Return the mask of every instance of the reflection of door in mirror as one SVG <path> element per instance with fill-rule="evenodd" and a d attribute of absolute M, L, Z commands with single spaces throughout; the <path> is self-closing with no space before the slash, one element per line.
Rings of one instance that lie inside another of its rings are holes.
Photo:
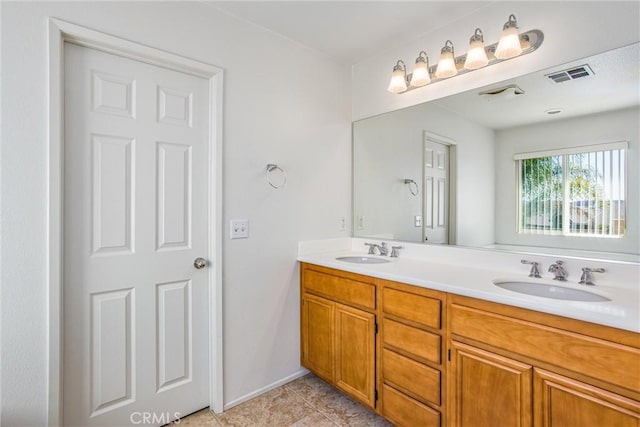
<path fill-rule="evenodd" d="M 424 229 L 423 236 L 425 243 L 448 244 L 449 240 L 449 183 L 450 158 L 449 151 L 449 145 L 437 141 L 425 132 L 424 145 L 424 176 L 423 181 L 425 186 L 424 197 Z"/>

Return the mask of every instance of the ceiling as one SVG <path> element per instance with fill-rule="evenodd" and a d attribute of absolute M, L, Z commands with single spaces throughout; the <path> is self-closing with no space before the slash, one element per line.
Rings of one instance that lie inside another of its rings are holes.
<path fill-rule="evenodd" d="M 473 14 L 493 1 L 337 1 L 333 0 L 315 1 L 300 0 L 278 1 L 219 1 L 201 0 L 210 6 L 322 53 L 343 64 L 352 65 L 386 50 L 392 49 L 417 39 L 438 28 L 445 27 L 464 16 Z M 491 128 L 498 129 L 628 107 L 639 103 L 639 49 L 637 45 L 595 56 L 472 91 L 455 95 L 436 101 L 440 106 Z M 554 84 L 545 74 L 587 63 L 595 73 L 587 78 Z M 525 95 L 489 98 L 478 96 L 479 91 L 515 84 L 525 91 Z M 544 112 L 550 109 L 561 109 L 562 113 L 551 116 Z"/>
<path fill-rule="evenodd" d="M 490 128 L 499 129 L 557 119 L 563 119 L 640 105 L 640 44 L 633 44 L 586 58 L 477 89 L 454 95 L 434 101 L 434 103 L 461 116 Z M 559 83 L 555 83 L 545 75 L 587 64 L 594 71 L 592 75 Z M 526 93 L 516 96 L 512 95 L 490 97 L 478 95 L 484 90 L 505 87 L 509 85 L 516 85 Z M 554 109 L 561 109 L 562 113 L 550 115 L 545 112 Z"/>
<path fill-rule="evenodd" d="M 308 47 L 324 53 L 341 63 L 351 65 L 373 56 L 382 51 L 400 46 L 440 27 L 445 27 L 462 16 L 469 15 L 491 3 L 487 1 L 206 1 L 206 3 L 238 18 L 242 19 L 274 32 Z"/>

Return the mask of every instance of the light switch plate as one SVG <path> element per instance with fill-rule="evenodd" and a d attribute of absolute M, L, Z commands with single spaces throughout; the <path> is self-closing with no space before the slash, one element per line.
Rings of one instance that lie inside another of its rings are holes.
<path fill-rule="evenodd" d="M 249 237 L 249 221 L 246 219 L 236 219 L 230 221 L 230 239 L 244 239 Z"/>

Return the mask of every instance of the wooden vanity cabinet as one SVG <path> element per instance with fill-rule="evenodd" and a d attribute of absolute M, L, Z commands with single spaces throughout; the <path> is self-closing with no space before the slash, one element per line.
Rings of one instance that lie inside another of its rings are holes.
<path fill-rule="evenodd" d="M 372 278 L 302 263 L 301 268 L 301 364 L 320 377 L 371 408 L 375 408 L 376 400 L 375 375 L 376 323 L 376 287 Z"/>
<path fill-rule="evenodd" d="M 416 426 L 426 427 L 442 425 L 444 398 L 443 333 L 444 293 L 390 281 L 379 280 L 379 292 L 381 327 L 381 339 L 379 365 L 381 397 L 380 406 L 381 414 L 396 425 L 409 427 Z"/>
<path fill-rule="evenodd" d="M 303 263 L 301 267 L 301 363 L 317 375 L 376 411 L 396 425 L 402 427 L 456 426 L 465 427 L 578 427 L 640 426 L 640 334 L 623 330 L 497 303 L 452 294 Z"/>
<path fill-rule="evenodd" d="M 640 343 L 638 334 L 621 330 L 504 305 L 449 294 L 448 320 L 449 326 L 449 354 L 450 362 L 448 376 L 449 397 L 448 404 L 450 426 L 534 426 L 538 427 L 593 426 L 640 426 Z"/>

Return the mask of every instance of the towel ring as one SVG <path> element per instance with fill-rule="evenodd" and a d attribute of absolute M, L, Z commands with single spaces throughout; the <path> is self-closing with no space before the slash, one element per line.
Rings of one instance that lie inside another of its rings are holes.
<path fill-rule="evenodd" d="M 419 188 L 417 182 L 412 179 L 405 179 L 403 183 L 408 184 L 410 193 L 414 196 L 417 196 L 419 191 Z M 415 186 L 415 190 L 414 192 L 414 188 Z"/>
<path fill-rule="evenodd" d="M 285 171 L 281 167 L 276 164 L 267 164 L 266 169 L 266 180 L 270 186 L 276 189 L 280 189 L 284 188 L 287 182 L 287 176 Z M 271 173 L 277 170 L 282 175 L 280 183 L 274 183 L 271 178 Z"/>

